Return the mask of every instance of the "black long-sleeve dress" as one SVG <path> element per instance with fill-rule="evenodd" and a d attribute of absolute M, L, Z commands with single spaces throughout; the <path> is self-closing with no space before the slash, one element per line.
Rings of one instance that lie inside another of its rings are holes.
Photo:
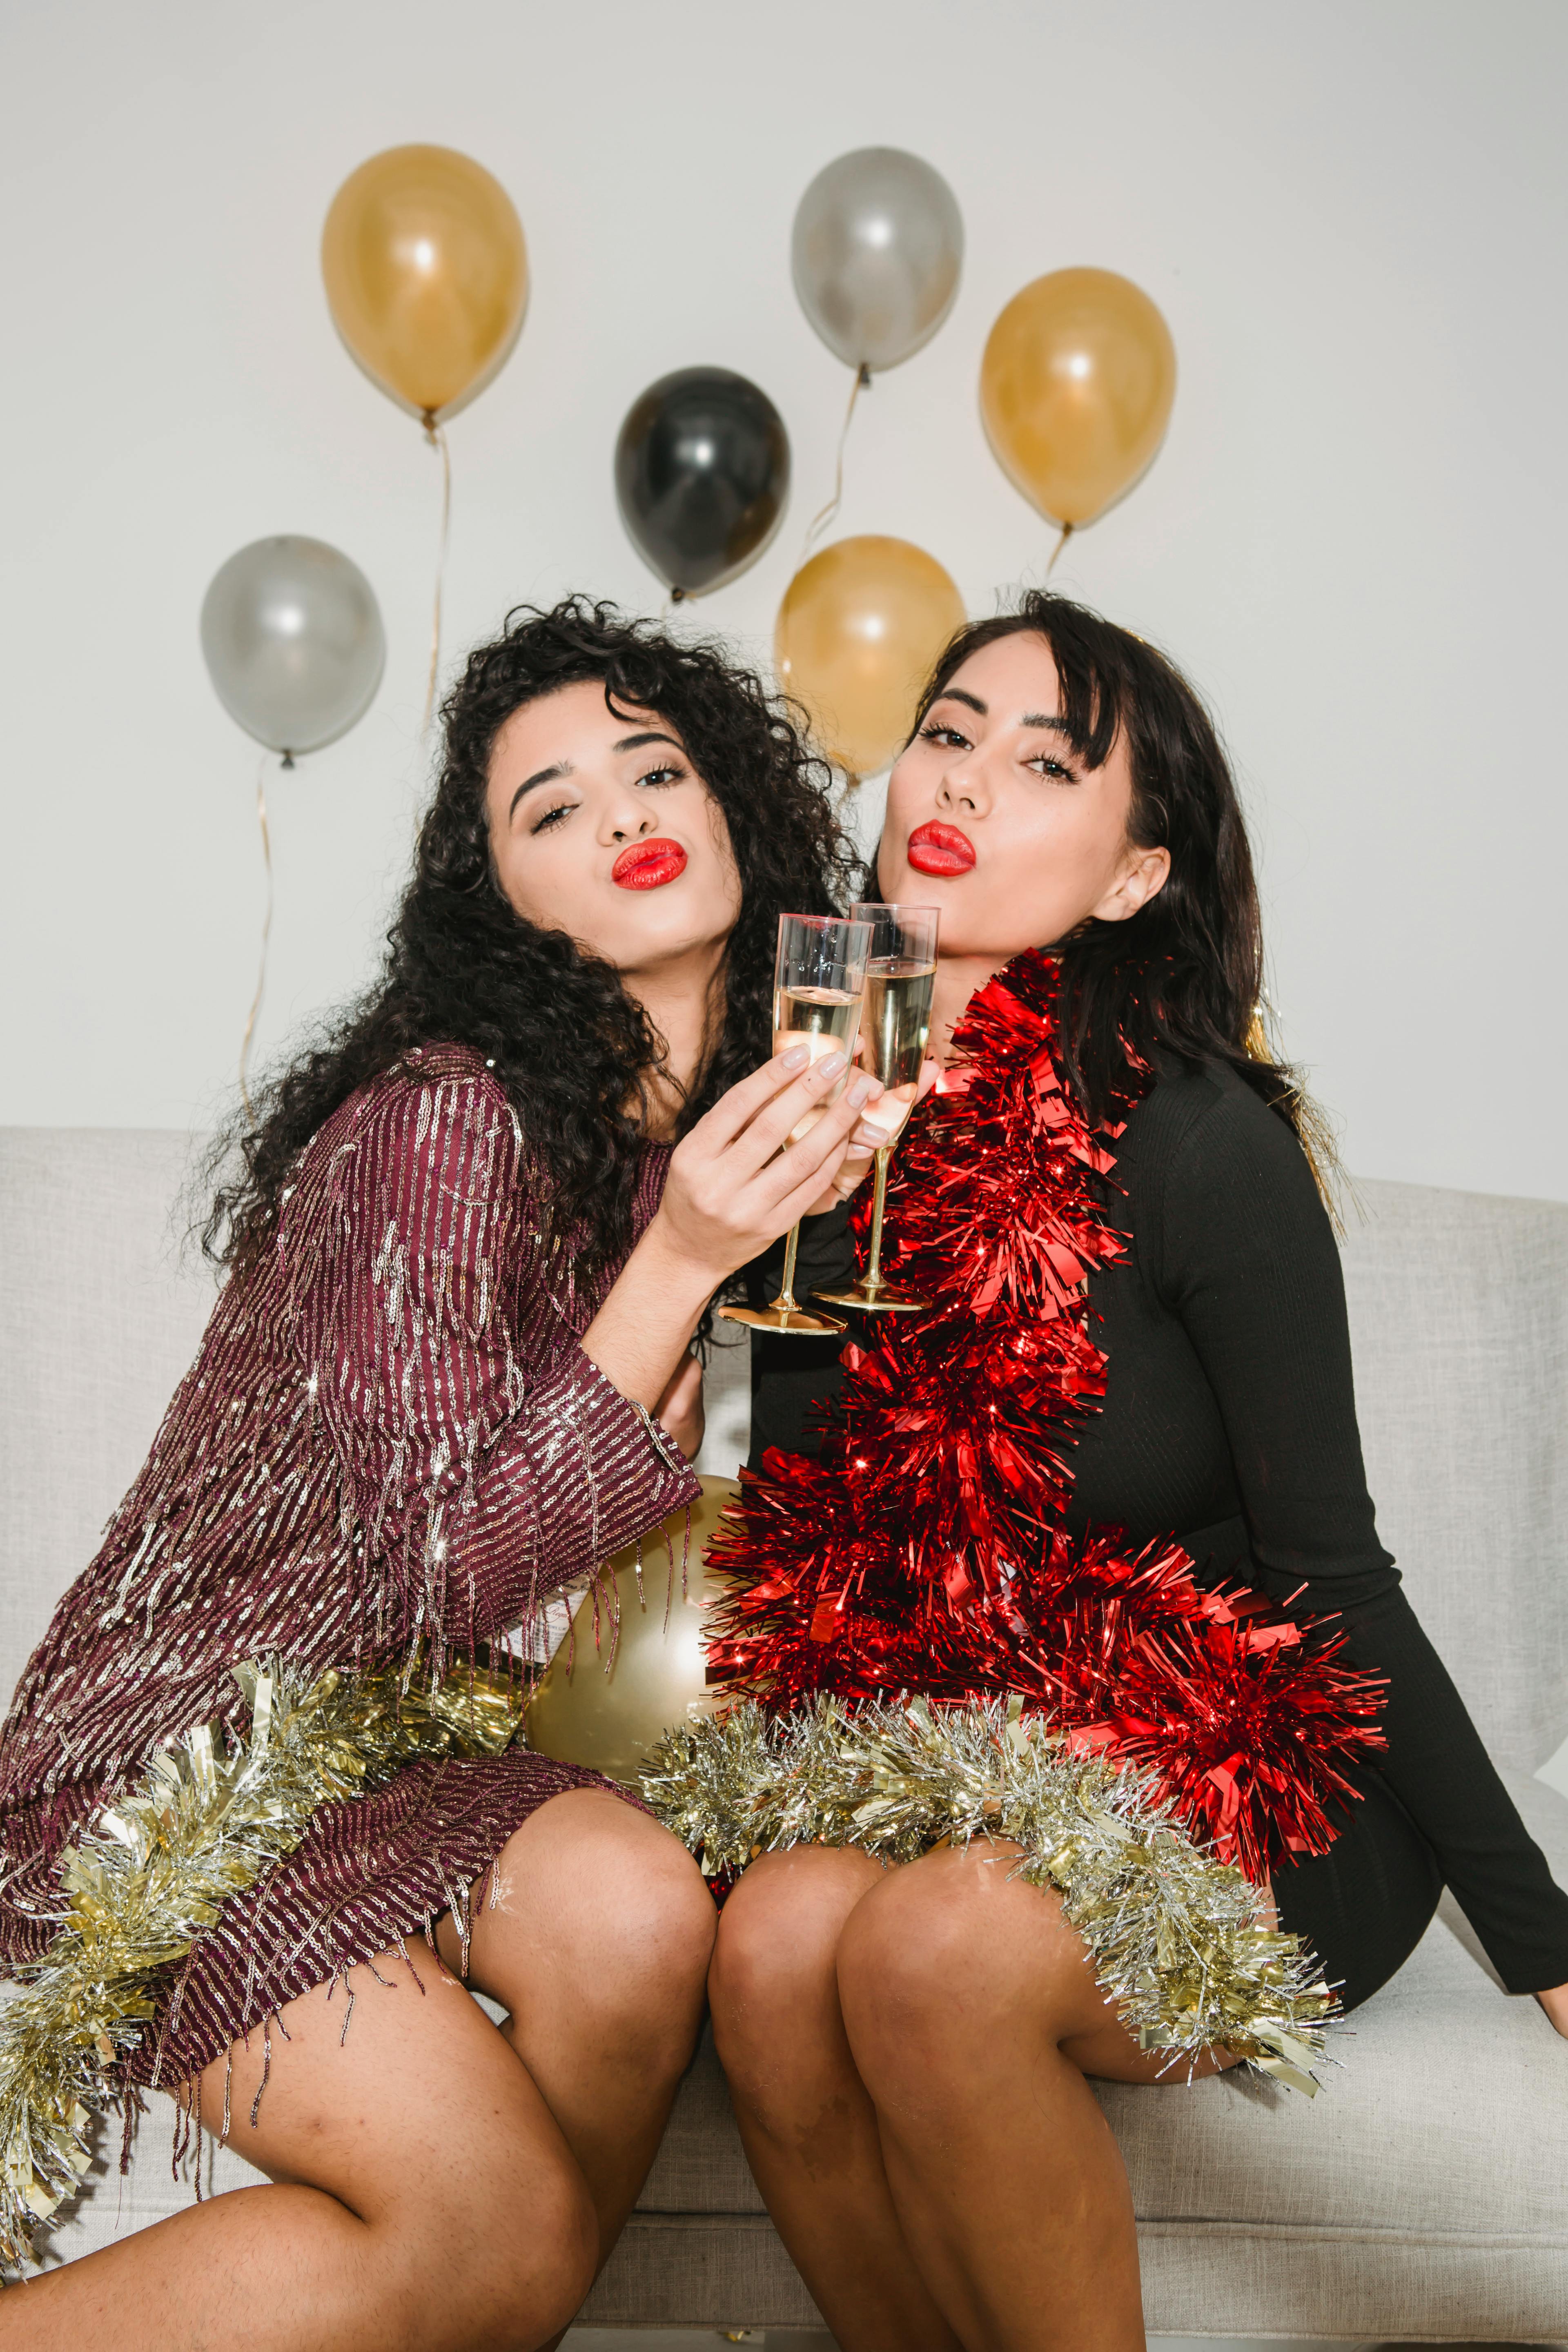
<path fill-rule="evenodd" d="M 1078 1429 L 1068 1528 L 1121 1526 L 1135 1546 L 1175 1531 L 1205 1585 L 1244 1581 L 1300 1613 L 1340 1613 L 1352 1663 L 1387 1676 L 1386 1752 L 1348 1773 L 1361 1791 L 1330 1852 L 1277 1868 L 1272 1880 L 1284 1925 L 1310 1941 L 1348 2009 L 1367 1998 L 1400 1967 L 1424 1932 L 1447 1881 L 1510 1990 L 1529 1992 L 1568 1982 L 1568 1896 L 1553 1882 L 1378 1540 L 1357 1427 L 1342 1280 L 1334 1238 L 1300 1148 L 1289 1128 L 1231 1071 L 1163 1071 L 1119 1138 L 1106 1199 L 1110 1221 L 1131 1240 L 1126 1256 L 1089 1276 L 1093 1337 L 1109 1360 L 1104 1405 Z M 752 1343 L 752 1465 L 769 1448 L 815 1453 L 814 1402 L 834 1393 L 841 1379 L 834 1343 L 756 1336 Z M 807 1223 L 797 1291 L 848 1279 L 856 1253 L 842 1213 Z"/>

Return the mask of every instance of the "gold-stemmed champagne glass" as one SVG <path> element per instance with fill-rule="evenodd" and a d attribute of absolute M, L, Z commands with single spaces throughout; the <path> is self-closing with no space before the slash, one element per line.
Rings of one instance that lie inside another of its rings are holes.
<path fill-rule="evenodd" d="M 853 1073 L 872 927 L 866 919 L 789 914 L 780 916 L 773 1003 L 773 1053 L 805 1045 L 813 1063 L 838 1050 L 847 1065 L 837 1085 L 798 1121 L 786 1139 L 784 1149 L 800 1140 L 841 1093 Z M 810 1335 L 840 1333 L 847 1328 L 842 1320 L 801 1307 L 793 1295 L 800 1228 L 798 1220 L 788 1234 L 780 1294 L 764 1308 L 731 1305 L 719 1309 L 721 1316 L 757 1329 Z"/>
<path fill-rule="evenodd" d="M 814 1294 L 830 1303 L 866 1312 L 911 1313 L 925 1310 L 931 1301 L 889 1285 L 881 1275 L 880 1259 L 887 1178 L 892 1150 L 914 1104 L 921 1066 L 927 1051 L 936 963 L 939 909 L 898 904 L 863 903 L 852 908 L 852 917 L 870 924 L 873 935 L 866 972 L 859 1048 L 861 1066 L 880 1080 L 886 1090 L 868 1114 L 868 1125 L 888 1126 L 890 1114 L 897 1113 L 886 1143 L 875 1151 L 875 1177 L 868 1257 L 864 1275 L 848 1287 Z"/>

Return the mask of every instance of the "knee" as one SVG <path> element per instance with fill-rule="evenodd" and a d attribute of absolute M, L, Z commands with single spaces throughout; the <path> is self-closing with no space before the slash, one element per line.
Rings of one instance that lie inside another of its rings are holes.
<path fill-rule="evenodd" d="M 732 2084 L 747 2081 L 772 2062 L 781 2046 L 798 2047 L 805 2034 L 837 2025 L 837 1953 L 846 1920 L 882 1873 L 864 1857 L 819 1848 L 765 1857 L 746 1872 L 721 1912 L 708 1985 L 716 2044 Z"/>
<path fill-rule="evenodd" d="M 504 2348 L 504 2352 L 536 2352 L 573 2322 L 591 2291 L 602 2251 L 598 2219 L 585 2180 L 563 2174 L 542 2199 L 531 2194 L 521 2223 L 514 2202 L 485 2234 L 492 2245 L 485 2312 L 478 2326 L 466 2327 L 458 2338 L 464 2349 L 476 2342 Z"/>
<path fill-rule="evenodd" d="M 717 1909 L 694 1859 L 672 1836 L 637 1816 L 630 1851 L 609 1869 L 597 1898 L 600 1915 L 594 1944 L 595 1967 L 583 1996 L 605 2042 L 635 2045 L 642 2063 L 678 2074 L 689 2060 L 700 2021 L 717 1924 Z"/>
<path fill-rule="evenodd" d="M 385 2315 L 398 2314 L 405 2325 L 384 2325 L 382 2340 L 396 2352 L 463 2352 L 478 2342 L 501 2352 L 536 2352 L 572 2322 L 592 2287 L 600 2252 L 597 2219 L 585 2182 L 563 2168 L 551 2179 L 529 2179 L 526 2215 L 521 2218 L 508 2182 L 498 2179 L 482 2193 L 439 2215 L 425 2201 L 416 2215 L 390 2213 L 370 2252 Z"/>

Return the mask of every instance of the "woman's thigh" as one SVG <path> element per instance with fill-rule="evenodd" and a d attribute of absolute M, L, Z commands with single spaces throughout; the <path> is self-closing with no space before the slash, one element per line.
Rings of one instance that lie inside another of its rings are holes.
<path fill-rule="evenodd" d="M 1380 1774 L 1369 1768 L 1355 1776 L 1361 1794 L 1326 1854 L 1300 1858 L 1276 1871 L 1272 1883 L 1282 1927 L 1309 1943 L 1346 2012 L 1359 2007 L 1393 1977 L 1420 1942 L 1436 1908 L 1443 1888 L 1442 1872 L 1432 1849 Z"/>
<path fill-rule="evenodd" d="M 1087 2074 L 1131 2083 L 1159 2083 L 1169 2062 L 1139 2047 L 1096 1979 L 1089 1950 L 1066 1916 L 1060 1896 L 1012 1875 L 1021 1850 L 1009 1843 L 977 1839 L 966 1848 L 943 1847 L 891 1874 L 858 1906 L 846 1923 L 837 1965 L 851 2045 L 875 2073 L 928 2070 L 931 2077 L 999 2060 L 1005 2064 L 1050 2044 Z M 1175 2079 L 1221 2071 L 1236 2063 L 1227 2053 L 1210 2050 L 1191 2069 L 1184 2060 Z"/>
<path fill-rule="evenodd" d="M 509 2045 L 423 1937 L 410 1937 L 404 1948 L 387 1951 L 294 2000 L 206 2068 L 198 2085 L 202 2123 L 274 2182 L 323 2189 L 360 2220 L 380 2223 L 393 2208 L 414 2207 L 440 2180 L 431 2222 L 446 2231 L 453 2207 L 472 2198 L 476 2213 L 506 2211 L 515 2223 L 519 2191 L 546 2224 L 575 2229 L 582 2219 L 574 2165 L 543 2100 Z"/>
<path fill-rule="evenodd" d="M 375 2313 L 383 2341 L 447 2345 L 542 2339 L 571 2315 L 591 2282 L 599 2247 L 589 2190 L 542 2096 L 516 2054 L 421 1937 L 384 1953 L 293 2001 L 205 2070 L 198 2086 L 202 2121 L 246 2158 L 280 2188 L 227 2196 L 161 2226 L 173 2232 L 163 2258 L 180 2309 L 207 2310 L 205 2264 L 226 2268 L 236 2283 L 276 2278 L 281 2313 L 300 2295 L 319 2321 L 318 2341 L 358 2340 L 351 2315 Z M 203 2212 L 220 2224 L 216 2236 L 201 2235 Z M 325 2192 L 300 2205 L 299 2190 Z"/>

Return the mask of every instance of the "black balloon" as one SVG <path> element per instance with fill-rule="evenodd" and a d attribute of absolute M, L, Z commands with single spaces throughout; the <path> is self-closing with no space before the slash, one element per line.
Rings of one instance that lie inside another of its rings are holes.
<path fill-rule="evenodd" d="M 766 394 L 743 376 L 727 370 L 705 367 L 679 370 L 651 385 L 633 404 L 621 427 L 616 452 L 616 484 L 623 519 L 633 541 L 654 571 L 679 595 L 697 594 L 731 579 L 762 551 L 782 516 L 791 476 L 789 441 L 782 418 Z"/>

